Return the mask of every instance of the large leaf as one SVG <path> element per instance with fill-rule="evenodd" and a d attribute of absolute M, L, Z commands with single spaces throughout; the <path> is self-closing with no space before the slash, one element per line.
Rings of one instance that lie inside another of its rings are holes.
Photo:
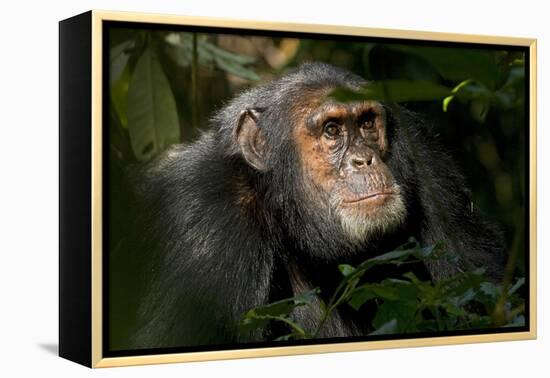
<path fill-rule="evenodd" d="M 180 133 L 175 99 L 167 79 L 157 59 L 148 47 L 143 53 L 138 60 L 130 81 L 128 92 L 128 129 L 132 148 L 136 157 L 140 161 L 148 160 L 170 145 L 179 141 Z"/>
<path fill-rule="evenodd" d="M 127 115 L 127 111 L 128 99 L 127 99 L 130 77 L 130 72 L 129 65 L 126 65 L 123 71 L 119 77 L 115 82 L 111 84 L 110 93 L 111 104 L 114 111 L 120 124 L 123 128 L 127 128 L 128 124 Z"/>
<path fill-rule="evenodd" d="M 345 102 L 371 100 L 400 103 L 414 101 L 429 101 L 442 99 L 450 95 L 451 89 L 433 82 L 425 81 L 395 80 L 386 80 L 384 81 L 374 82 L 369 84 L 357 91 L 353 91 L 348 89 L 338 89 L 332 92 L 330 96 L 338 101 Z"/>
<path fill-rule="evenodd" d="M 384 303 L 378 307 L 376 315 L 372 322 L 372 324 L 375 329 L 379 329 L 392 320 L 396 320 L 398 327 L 396 327 L 398 332 L 414 331 L 415 324 L 417 304 L 415 300 L 401 300 L 399 301 L 384 301 Z"/>
<path fill-rule="evenodd" d="M 389 45 L 388 48 L 399 51 L 418 56 L 425 60 L 434 66 L 443 78 L 452 81 L 462 81 L 468 79 L 473 79 L 482 83 L 494 89 L 498 76 L 498 68 L 496 60 L 496 54 L 491 51 L 457 48 L 455 47 L 447 48 L 423 46 Z"/>
<path fill-rule="evenodd" d="M 118 45 L 111 48 L 109 53 L 110 69 L 109 71 L 110 77 L 109 79 L 112 86 L 121 76 L 127 64 L 130 54 L 126 51 L 134 47 L 134 40 L 128 40 L 123 42 Z"/>

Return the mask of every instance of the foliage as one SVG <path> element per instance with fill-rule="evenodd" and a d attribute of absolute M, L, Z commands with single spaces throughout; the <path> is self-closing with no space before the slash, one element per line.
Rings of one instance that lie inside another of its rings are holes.
<path fill-rule="evenodd" d="M 276 340 L 287 340 L 291 338 L 303 338 L 308 337 L 307 332 L 298 324 L 293 321 L 290 316 L 291 312 L 295 309 L 307 305 L 311 305 L 315 298 L 321 291 L 317 288 L 312 290 L 291 298 L 285 299 L 263 306 L 252 309 L 247 312 L 241 324 L 242 330 L 252 330 L 266 326 L 272 321 L 279 321 L 285 323 L 291 328 L 292 332 L 286 335 L 276 338 Z"/>
<path fill-rule="evenodd" d="M 170 145 L 179 141 L 179 126 L 175 100 L 166 77 L 154 53 L 150 48 L 146 48 L 140 56 L 137 62 L 128 87 L 128 98 L 127 115 L 131 145 L 137 160 L 147 160 Z"/>
<path fill-rule="evenodd" d="M 151 31 L 138 31 L 133 33 L 123 33 L 122 41 L 112 45 L 110 49 L 110 114 L 112 122 L 121 128 L 117 133 L 127 136 L 125 141 L 113 138 L 113 148 L 120 158 L 129 160 L 148 161 L 170 145 L 181 141 L 181 123 L 179 119 L 178 108 L 174 92 L 166 73 L 175 66 L 185 69 L 191 68 L 192 81 L 191 108 L 184 110 L 195 115 L 192 120 L 197 123 L 198 102 L 196 97 L 199 96 L 197 87 L 198 65 L 213 67 L 248 80 L 259 80 L 259 76 L 246 66 L 254 63 L 254 58 L 232 53 L 218 47 L 209 41 L 205 35 L 199 36 L 194 33 Z"/>
<path fill-rule="evenodd" d="M 511 53 L 497 54 L 490 51 L 459 48 L 447 48 L 395 45 L 390 44 L 383 47 L 423 60 L 426 66 L 431 66 L 438 75 L 437 80 L 425 80 L 421 79 L 409 80 L 394 80 L 390 79 L 371 83 L 357 91 L 341 89 L 335 91 L 332 96 L 339 101 L 372 100 L 386 101 L 399 103 L 403 102 L 441 100 L 443 111 L 447 111 L 450 104 L 453 100 L 470 101 L 479 109 L 478 120 L 483 121 L 488 113 L 490 105 L 506 109 L 522 106 L 523 86 L 525 73 L 523 56 Z M 375 46 L 369 45 L 369 53 Z"/>
<path fill-rule="evenodd" d="M 197 51 L 198 63 L 205 66 L 216 67 L 226 72 L 254 81 L 261 80 L 256 72 L 246 67 L 256 62 L 253 57 L 235 54 L 220 48 L 208 40 L 207 36 L 203 35 L 198 37 L 197 42 Z M 191 67 L 193 60 L 193 36 L 189 33 L 170 33 L 166 38 L 167 44 L 167 52 L 177 64 L 183 67 Z"/>
<path fill-rule="evenodd" d="M 462 167 L 472 191 L 472 205 L 503 227 L 510 257 L 506 283 L 497 286 L 485 280 L 481 271 L 463 273 L 449 282 L 425 282 L 411 275 L 367 283 L 370 266 L 341 266 L 344 283 L 332 302 L 319 302 L 319 295 L 331 294 L 314 292 L 282 301 L 286 306 L 259 308 L 248 313 L 245 322 L 248 328 L 262 328 L 271 322 L 285 322 L 291 331 L 285 338 L 313 337 L 318 331 L 300 333 L 302 325 L 293 323 L 292 312 L 298 306 L 312 306 L 327 317 L 339 306 L 376 307 L 371 332 L 380 334 L 523 324 L 523 309 L 517 289 L 524 280 L 513 281 L 514 273 L 525 275 L 526 138 L 525 125 L 525 52 L 496 46 L 470 46 L 416 42 L 401 44 L 386 40 L 358 41 L 220 34 L 116 27 L 109 30 L 109 209 L 110 225 L 109 234 L 113 276 L 112 297 L 114 302 L 123 304 L 133 289 L 121 290 L 131 280 L 120 273 L 129 259 L 118 258 L 127 233 L 130 191 L 124 175 L 129 164 L 148 161 L 174 143 L 192 141 L 206 127 L 211 113 L 235 94 L 260 79 L 268 80 L 306 61 L 321 61 L 344 68 L 371 81 L 371 85 L 358 92 L 334 92 L 342 100 L 375 99 L 402 103 L 434 125 L 440 141 Z M 122 305 L 112 314 L 116 330 L 126 328 L 129 306 Z M 427 257 L 412 253 L 402 261 L 391 256 L 384 264 L 407 264 Z"/>
<path fill-rule="evenodd" d="M 518 279 L 503 296 L 502 288 L 486 280 L 483 275 L 484 269 L 476 269 L 439 282 L 423 281 L 410 272 L 405 273 L 399 278 L 387 278 L 379 282 L 364 282 L 369 270 L 378 265 L 405 265 L 420 261 L 424 262 L 441 259 L 456 259 L 452 254 L 444 253 L 441 246 L 422 247 L 413 239 L 409 243 L 395 250 L 367 260 L 355 267 L 350 265 L 338 265 L 343 277 L 339 285 L 326 303 L 320 298 L 320 292 L 318 288 L 300 295 L 250 310 L 244 315 L 241 325 L 243 330 L 260 329 L 267 327 L 272 321 L 282 322 L 290 326 L 291 332 L 275 340 L 315 338 L 322 330 L 326 322 L 334 311 L 340 306 L 346 305 L 358 310 L 369 302 L 375 304 L 376 312 L 371 322 L 371 335 L 400 334 L 416 332 L 431 332 L 468 329 L 478 329 L 502 326 L 521 326 L 525 323 L 523 302 L 517 291 L 524 283 L 524 278 Z M 292 313 L 297 307 L 306 306 L 315 307 L 316 299 L 320 300 L 318 311 L 321 315 L 317 327 L 313 332 L 309 332 L 293 319 Z M 501 322 L 500 317 L 494 313 L 498 303 L 504 296 L 505 324 Z"/>

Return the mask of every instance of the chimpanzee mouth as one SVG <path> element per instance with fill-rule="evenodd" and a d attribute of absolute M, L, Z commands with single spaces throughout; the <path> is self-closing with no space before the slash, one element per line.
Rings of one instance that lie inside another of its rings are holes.
<path fill-rule="evenodd" d="M 373 205 L 383 204 L 388 198 L 396 194 L 393 190 L 381 190 L 379 191 L 372 192 L 366 195 L 354 197 L 354 198 L 342 201 L 343 204 L 348 205 L 353 205 L 361 203 L 369 203 Z"/>

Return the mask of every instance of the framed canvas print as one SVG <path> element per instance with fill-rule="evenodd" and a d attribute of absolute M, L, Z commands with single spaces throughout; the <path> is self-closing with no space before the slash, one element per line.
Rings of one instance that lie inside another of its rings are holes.
<path fill-rule="evenodd" d="M 536 41 L 532 39 L 447 34 L 321 25 L 307 25 L 93 11 L 60 22 L 60 356 L 90 367 L 112 366 L 526 339 L 536 338 L 535 254 L 536 228 Z"/>

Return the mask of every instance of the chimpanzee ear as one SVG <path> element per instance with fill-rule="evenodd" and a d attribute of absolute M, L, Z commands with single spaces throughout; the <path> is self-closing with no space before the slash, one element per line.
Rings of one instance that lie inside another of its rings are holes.
<path fill-rule="evenodd" d="M 250 165 L 259 171 L 264 171 L 267 169 L 265 164 L 266 146 L 266 142 L 261 130 L 258 126 L 258 120 L 261 115 L 259 110 L 255 109 L 246 109 L 241 112 L 239 117 L 237 126 L 235 130 L 235 137 L 244 158 Z"/>

